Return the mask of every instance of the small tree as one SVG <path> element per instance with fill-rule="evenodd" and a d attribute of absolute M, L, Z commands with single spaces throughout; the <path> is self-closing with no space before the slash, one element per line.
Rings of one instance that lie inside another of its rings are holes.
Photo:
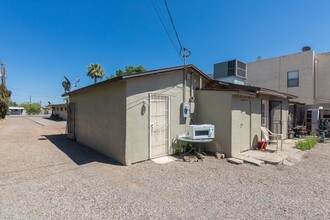
<path fill-rule="evenodd" d="M 9 100 L 9 106 L 17 107 L 19 105 L 17 103 L 11 100 Z"/>
<path fill-rule="evenodd" d="M 40 114 L 41 110 L 41 107 L 39 103 L 26 103 L 18 105 L 21 107 L 25 107 L 23 108 L 25 109 L 27 114 L 31 115 Z"/>
<path fill-rule="evenodd" d="M 88 75 L 86 76 L 89 76 L 94 79 L 94 83 L 98 82 L 97 81 L 97 78 L 103 78 L 104 76 L 104 69 L 100 66 L 102 65 L 96 64 L 89 64 L 91 65 L 87 67 L 87 71 L 88 70 L 86 74 Z"/>
<path fill-rule="evenodd" d="M 11 91 L 7 89 L 4 85 L 1 85 L 0 88 L 0 118 L 5 118 L 6 115 L 9 109 L 9 102 L 11 94 Z"/>
<path fill-rule="evenodd" d="M 116 70 L 116 76 L 120 76 L 132 74 L 134 73 L 145 72 L 148 70 L 141 65 L 137 65 L 139 66 L 135 67 L 131 65 L 125 67 L 125 71 L 121 70 L 122 69 Z M 110 78 L 113 78 L 113 76 L 110 76 Z"/>

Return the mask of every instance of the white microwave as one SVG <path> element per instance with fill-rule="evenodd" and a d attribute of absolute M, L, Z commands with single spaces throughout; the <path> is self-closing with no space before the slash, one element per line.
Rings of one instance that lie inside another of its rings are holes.
<path fill-rule="evenodd" d="M 203 124 L 199 125 L 189 125 L 188 132 L 186 137 L 190 138 L 191 139 L 210 139 L 214 138 L 214 125 L 210 124 Z"/>

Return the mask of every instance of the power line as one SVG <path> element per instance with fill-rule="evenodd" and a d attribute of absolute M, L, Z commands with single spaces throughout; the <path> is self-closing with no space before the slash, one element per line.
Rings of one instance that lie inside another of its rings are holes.
<path fill-rule="evenodd" d="M 167 35 L 170 40 L 173 47 L 181 59 L 182 59 L 181 54 L 181 50 L 183 49 L 178 50 L 170 34 L 169 33 L 163 20 L 164 20 L 161 13 L 158 5 L 156 1 L 155 3 L 154 0 L 150 0 L 154 8 L 154 10 L 155 10 L 162 25 Z M 180 46 L 181 48 L 181 45 Z"/>
<path fill-rule="evenodd" d="M 180 47 L 180 57 L 181 55 L 181 54 L 183 47 L 182 45 L 179 37 L 175 26 L 172 18 L 171 13 L 167 4 L 167 2 L 168 1 L 164 0 L 165 5 L 170 18 L 170 20 L 172 24 L 172 26 L 175 32 L 177 40 L 178 40 Z"/>
<path fill-rule="evenodd" d="M 61 96 L 55 96 L 41 95 L 32 95 L 33 97 L 44 98 L 61 98 Z M 13 94 L 12 97 L 27 97 L 30 95 L 21 95 Z"/>
<path fill-rule="evenodd" d="M 8 87 L 9 90 L 14 90 L 21 93 L 23 92 L 26 93 L 42 93 L 44 95 L 55 96 L 59 95 L 60 96 L 59 94 L 54 94 L 41 92 L 33 91 L 34 90 L 19 89 L 11 87 Z"/>

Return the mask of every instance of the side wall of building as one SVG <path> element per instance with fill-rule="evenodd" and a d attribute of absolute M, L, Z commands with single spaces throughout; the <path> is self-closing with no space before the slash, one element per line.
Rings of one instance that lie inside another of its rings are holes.
<path fill-rule="evenodd" d="M 176 72 L 163 73 L 147 76 L 133 78 L 127 81 L 127 109 L 126 107 L 127 115 L 126 141 L 127 151 L 127 163 L 132 163 L 149 159 L 149 106 L 145 104 L 149 99 L 149 94 L 165 95 L 170 96 L 170 138 L 171 144 L 170 149 L 170 153 L 173 152 L 173 147 L 176 146 L 176 135 L 179 134 L 186 133 L 186 129 L 192 118 L 183 118 L 182 110 L 183 96 L 183 71 L 174 71 Z M 194 88 L 197 88 L 199 83 L 199 76 L 193 78 Z M 188 102 L 190 95 L 189 86 L 186 87 L 186 99 Z M 188 86 L 190 82 L 189 75 L 186 83 Z"/>
<path fill-rule="evenodd" d="M 328 103 L 330 103 L 330 88 L 329 84 L 330 80 L 330 53 L 322 53 L 324 54 L 319 54 L 315 55 L 315 60 L 317 61 L 316 66 L 315 74 L 317 74 L 316 76 L 317 80 L 316 84 L 317 88 L 317 97 L 315 97 L 321 100 L 315 100 L 315 104 Z"/>
<path fill-rule="evenodd" d="M 275 90 L 295 95 L 299 97 L 296 101 L 305 103 L 309 104 L 313 104 L 314 100 L 314 51 L 307 51 L 299 53 L 275 58 L 248 63 L 247 68 L 248 73 L 246 83 L 254 86 L 258 86 Z M 296 71 L 297 69 L 299 72 L 299 87 L 287 87 L 287 75 L 289 71 Z"/>
<path fill-rule="evenodd" d="M 232 98 L 232 94 L 229 92 L 224 92 L 204 90 L 197 90 L 196 93 L 196 106 L 197 124 L 215 124 L 215 139 L 210 143 L 206 144 L 206 150 L 213 152 L 219 152 L 223 153 L 227 156 L 232 154 L 231 132 L 232 120 L 231 104 Z"/>
<path fill-rule="evenodd" d="M 81 92 L 77 94 L 72 94 L 70 97 L 70 102 L 75 104 L 75 135 L 77 142 L 90 147 L 123 164 L 127 164 L 125 156 L 126 119 L 126 86 L 125 82 L 120 82 Z"/>

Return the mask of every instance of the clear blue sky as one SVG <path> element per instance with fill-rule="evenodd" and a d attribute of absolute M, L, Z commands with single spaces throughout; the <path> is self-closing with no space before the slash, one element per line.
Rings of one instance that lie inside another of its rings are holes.
<path fill-rule="evenodd" d="M 93 62 L 101 64 L 108 76 L 128 65 L 143 65 L 149 70 L 182 65 L 182 61 L 174 49 L 159 20 L 150 0 L 93 1 L 81 0 L 29 0 L 0 0 L 0 59 L 7 64 L 8 88 L 12 90 L 12 100 L 20 103 L 29 101 L 30 94 L 33 102 L 42 101 L 42 105 L 46 105 L 48 100 L 54 103 L 64 102 L 61 96 L 63 89 L 61 85 L 65 75 L 72 81 L 80 77 L 79 88 L 90 84 L 94 81 L 86 76 L 86 66 Z M 308 45 L 318 53 L 330 51 L 330 0 L 212 0 L 207 1 L 193 0 L 167 0 L 182 43 L 191 50 L 192 54 L 188 60 L 206 73 L 212 73 L 214 63 L 236 58 L 246 62 L 254 61 L 258 55 L 266 58 L 299 52 L 303 46 Z M 163 0 L 154 0 L 158 4 L 167 26 L 174 40 L 176 40 L 167 16 Z"/>

